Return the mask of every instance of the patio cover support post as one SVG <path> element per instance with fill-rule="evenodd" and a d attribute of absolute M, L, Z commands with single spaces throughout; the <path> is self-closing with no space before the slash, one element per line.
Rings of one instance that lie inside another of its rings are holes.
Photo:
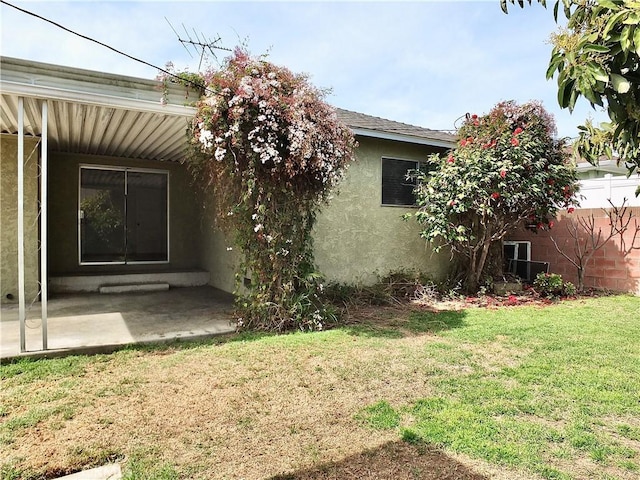
<path fill-rule="evenodd" d="M 40 189 L 41 189 L 40 210 L 40 253 L 41 275 L 40 285 L 41 295 L 41 310 L 42 346 L 43 350 L 48 350 L 47 310 L 48 288 L 47 253 L 47 218 L 48 204 L 47 199 L 48 153 L 48 101 L 44 100 L 42 106 L 41 154 Z"/>
<path fill-rule="evenodd" d="M 18 286 L 19 308 L 20 348 L 21 353 L 26 351 L 26 337 L 25 324 L 26 320 L 25 295 L 25 282 L 24 241 L 24 97 L 18 97 L 18 152 L 17 179 L 18 183 L 17 188 L 18 195 L 17 204 L 18 209 L 17 213 L 18 241 Z"/>

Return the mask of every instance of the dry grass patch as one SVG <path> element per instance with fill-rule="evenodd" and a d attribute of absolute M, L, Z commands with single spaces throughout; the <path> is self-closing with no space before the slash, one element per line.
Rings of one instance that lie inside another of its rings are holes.
<path fill-rule="evenodd" d="M 13 459 L 14 467 L 40 474 L 47 478 L 93 465 L 100 455 L 85 458 L 72 454 L 81 450 L 90 438 L 93 451 L 103 452 L 102 461 L 115 458 L 152 457 L 156 463 L 170 463 L 185 478 L 264 478 L 281 473 L 312 468 L 319 463 L 337 462 L 397 439 L 397 433 L 372 431 L 358 424 L 354 417 L 363 406 L 384 398 L 396 404 L 403 404 L 419 396 L 432 394 L 428 377 L 429 362 L 408 361 L 421 343 L 431 341 L 427 336 L 390 339 L 376 336 L 368 329 L 365 333 L 335 331 L 312 335 L 292 335 L 173 351 L 122 351 L 87 364 L 83 372 L 75 378 L 73 387 L 60 394 L 59 380 L 42 379 L 25 386 L 8 379 L 2 397 L 13 399 L 7 413 L 10 418 L 38 408 L 47 391 L 58 392 L 45 403 L 51 406 L 74 405 L 75 415 L 63 420 L 43 419 L 12 432 L 12 440 L 1 445 L 3 458 Z"/>
<path fill-rule="evenodd" d="M 640 302 L 598 298 L 565 306 L 446 311 L 436 314 L 420 306 L 365 309 L 345 328 L 312 334 L 233 336 L 207 343 L 123 350 L 110 355 L 29 362 L 1 366 L 3 386 L 0 396 L 0 455 L 4 478 L 48 478 L 112 461 L 123 461 L 129 479 L 406 478 L 496 479 L 535 478 L 634 478 L 640 455 L 637 385 L 628 380 L 640 370 L 627 347 L 609 348 L 638 336 L 632 320 L 640 309 Z"/>

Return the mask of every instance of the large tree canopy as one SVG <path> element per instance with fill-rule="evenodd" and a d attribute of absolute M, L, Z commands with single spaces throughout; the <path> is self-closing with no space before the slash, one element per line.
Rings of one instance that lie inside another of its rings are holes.
<path fill-rule="evenodd" d="M 579 154 L 594 164 L 602 156 L 611 157 L 616 155 L 629 169 L 630 174 L 640 166 L 640 1 L 632 0 L 557 0 L 554 7 L 554 14 L 556 21 L 561 7 L 568 21 L 566 28 L 552 35 L 553 49 L 546 78 L 552 78 L 557 72 L 558 100 L 561 107 L 572 110 L 578 98 L 582 96 L 593 105 L 605 108 L 611 121 L 597 126 L 588 122 L 580 128 L 580 135 L 576 144 Z M 506 14 L 508 3 L 515 4 L 516 0 L 501 0 L 501 8 Z M 517 0 L 520 7 L 524 7 L 525 0 Z M 537 0 L 541 4 L 546 7 L 546 0 Z"/>
<path fill-rule="evenodd" d="M 574 195 L 577 188 L 575 168 L 565 160 L 564 141 L 555 139 L 555 126 L 553 118 L 536 102 L 518 105 L 513 102 L 502 102 L 484 116 L 470 115 L 458 132 L 459 142 L 445 159 L 433 154 L 429 159 L 436 169 L 430 172 L 417 174 L 420 180 L 416 192 L 419 209 L 415 216 L 422 227 L 422 236 L 436 245 L 436 250 L 446 245 L 460 258 L 467 290 L 476 291 L 487 277 L 485 270 L 492 245 L 497 244 L 509 233 L 524 223 L 534 229 L 551 228 L 558 208 L 575 204 Z"/>

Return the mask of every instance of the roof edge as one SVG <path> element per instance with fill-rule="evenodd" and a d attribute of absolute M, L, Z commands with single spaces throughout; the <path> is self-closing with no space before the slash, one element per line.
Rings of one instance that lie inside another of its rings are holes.
<path fill-rule="evenodd" d="M 450 141 L 450 142 L 438 139 L 433 139 L 425 137 L 420 137 L 406 134 L 402 134 L 376 130 L 360 128 L 351 126 L 348 125 L 356 136 L 370 137 L 387 140 L 400 141 L 400 142 L 417 144 L 447 148 L 451 148 L 455 145 L 455 141 Z"/>
<path fill-rule="evenodd" d="M 164 105 L 159 102 L 109 95 L 37 85 L 30 85 L 14 82 L 0 81 L 0 91 L 5 94 L 37 98 L 44 100 L 49 100 L 70 102 L 129 110 L 164 114 L 166 115 L 190 117 L 194 115 L 196 111 L 195 107 L 168 104 Z"/>

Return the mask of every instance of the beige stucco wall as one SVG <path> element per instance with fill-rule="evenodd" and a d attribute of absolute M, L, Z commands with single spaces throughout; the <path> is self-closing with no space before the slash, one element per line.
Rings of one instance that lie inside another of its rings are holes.
<path fill-rule="evenodd" d="M 213 194 L 205 194 L 207 200 L 199 203 L 202 214 L 200 226 L 201 252 L 201 264 L 203 269 L 209 271 L 210 275 L 210 285 L 228 292 L 233 292 L 235 289 L 235 274 L 239 259 L 237 252 L 233 248 L 232 239 L 223 233 L 214 223 L 214 216 L 213 209 L 214 205 Z"/>
<path fill-rule="evenodd" d="M 351 165 L 336 194 L 329 205 L 325 206 L 318 218 L 314 234 L 315 258 L 320 271 L 330 281 L 363 284 L 371 284 L 389 272 L 405 269 L 419 270 L 437 279 L 446 275 L 447 254 L 436 255 L 419 235 L 419 229 L 415 221 L 403 221 L 402 214 L 416 210 L 414 208 L 381 206 L 382 157 L 412 160 L 422 160 L 437 150 L 429 147 L 375 139 L 360 138 L 356 162 Z M 234 270 L 238 260 L 237 252 L 226 250 L 233 244 L 214 225 L 207 210 L 212 208 L 213 199 L 209 198 L 207 206 L 203 211 L 201 227 L 202 237 L 202 267 L 210 272 L 212 286 L 232 292 L 235 286 Z"/>
<path fill-rule="evenodd" d="M 415 220 L 405 221 L 401 218 L 405 212 L 414 212 L 414 208 L 381 205 L 382 157 L 412 160 L 423 160 L 436 150 L 430 147 L 369 138 L 358 138 L 357 161 L 351 165 L 345 178 L 339 188 L 339 192 L 319 216 L 315 230 L 315 259 L 320 271 L 331 281 L 353 284 L 370 284 L 390 272 L 405 269 L 419 270 L 436 279 L 444 277 L 447 261 L 447 254 L 433 254 L 431 249 L 419 235 L 419 229 Z"/>
<path fill-rule="evenodd" d="M 18 149 L 17 136 L 2 134 L 0 139 L 0 279 L 1 303 L 18 302 L 18 278 L 17 201 L 18 197 L 17 190 L 17 153 Z M 38 225 L 37 221 L 38 201 L 38 166 L 39 156 L 38 139 L 26 137 L 24 143 L 24 218 L 25 238 L 24 242 L 25 256 L 25 297 L 28 304 L 36 298 L 38 294 L 39 260 L 38 245 Z"/>
<path fill-rule="evenodd" d="M 195 269 L 199 267 L 198 241 L 198 226 L 199 210 L 196 203 L 194 191 L 190 183 L 190 177 L 184 165 L 172 162 L 160 162 L 76 154 L 56 153 L 50 155 L 49 194 L 49 272 L 51 276 L 73 273 L 145 271 L 184 269 Z M 169 171 L 169 250 L 170 260 L 169 264 L 103 265 L 79 265 L 78 248 L 78 205 L 79 171 L 80 165 L 96 165 L 133 167 Z"/>

